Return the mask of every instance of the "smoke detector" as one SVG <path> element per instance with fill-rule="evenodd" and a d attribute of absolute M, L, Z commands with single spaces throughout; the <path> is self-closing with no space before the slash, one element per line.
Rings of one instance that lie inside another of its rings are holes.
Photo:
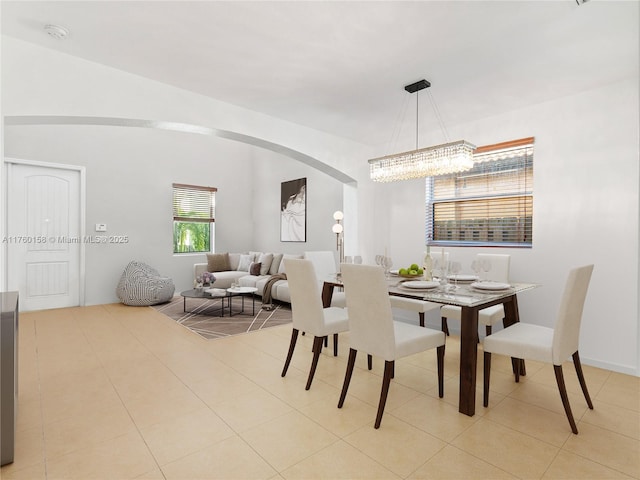
<path fill-rule="evenodd" d="M 44 31 L 51 37 L 57 40 L 61 40 L 66 39 L 69 34 L 69 30 L 66 28 L 58 25 L 48 24 L 44 26 Z"/>

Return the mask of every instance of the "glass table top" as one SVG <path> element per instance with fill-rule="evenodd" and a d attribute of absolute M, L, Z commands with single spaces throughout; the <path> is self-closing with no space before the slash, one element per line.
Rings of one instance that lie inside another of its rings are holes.
<path fill-rule="evenodd" d="M 498 283 L 492 286 L 490 282 L 482 282 L 486 289 L 477 288 L 471 283 L 460 282 L 456 285 L 451 283 L 441 284 L 433 288 L 410 288 L 404 284 L 411 280 L 393 276 L 388 279 L 389 294 L 444 304 L 462 306 L 475 307 L 539 287 L 536 283 L 510 283 L 508 288 L 502 289 L 492 289 L 493 287 L 498 288 Z M 327 281 L 337 286 L 343 285 L 340 279 L 332 275 Z"/>

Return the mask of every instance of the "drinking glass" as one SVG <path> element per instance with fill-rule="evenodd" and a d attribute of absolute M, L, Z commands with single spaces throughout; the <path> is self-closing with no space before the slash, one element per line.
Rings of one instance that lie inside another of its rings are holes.
<path fill-rule="evenodd" d="M 350 264 L 353 263 L 353 257 L 351 256 L 345 256 L 345 260 L 344 260 L 346 264 Z"/>
<path fill-rule="evenodd" d="M 433 276 L 437 278 L 439 281 L 442 277 L 442 263 L 440 258 L 437 257 L 432 260 L 432 264 Z"/>
<path fill-rule="evenodd" d="M 471 268 L 478 278 L 479 279 L 480 279 L 480 275 L 482 270 L 482 266 L 480 261 L 478 260 L 473 260 L 471 263 Z"/>
<path fill-rule="evenodd" d="M 435 258 L 433 265 L 434 272 L 438 272 L 437 277 L 439 281 L 442 286 L 446 286 L 447 284 L 448 267 L 448 262 L 442 258 Z"/>
<path fill-rule="evenodd" d="M 482 270 L 484 273 L 484 280 L 488 280 L 487 275 L 487 274 L 491 269 L 491 261 L 488 259 L 482 259 L 481 262 L 481 266 Z"/>
<path fill-rule="evenodd" d="M 452 277 L 453 277 L 454 281 L 454 289 L 458 289 L 459 288 L 457 284 L 457 277 L 461 270 L 461 263 L 457 261 L 453 261 L 449 262 L 449 272 Z"/>
<path fill-rule="evenodd" d="M 390 270 L 393 265 L 392 259 L 391 258 L 387 256 L 383 256 L 382 259 L 382 265 L 384 268 L 385 273 L 385 277 L 388 278 L 390 277 Z"/>
<path fill-rule="evenodd" d="M 362 256 L 354 256 L 354 263 L 360 265 L 358 264 L 362 264 L 363 258 L 362 260 Z"/>

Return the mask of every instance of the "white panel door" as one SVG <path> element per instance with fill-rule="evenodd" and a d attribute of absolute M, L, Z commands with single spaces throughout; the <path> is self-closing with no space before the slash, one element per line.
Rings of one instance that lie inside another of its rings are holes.
<path fill-rule="evenodd" d="M 8 290 L 19 290 L 21 310 L 36 310 L 80 305 L 80 289 L 81 221 L 80 217 L 81 205 L 81 171 L 37 165 L 15 163 L 8 167 L 8 213 L 7 217 L 8 269 Z"/>

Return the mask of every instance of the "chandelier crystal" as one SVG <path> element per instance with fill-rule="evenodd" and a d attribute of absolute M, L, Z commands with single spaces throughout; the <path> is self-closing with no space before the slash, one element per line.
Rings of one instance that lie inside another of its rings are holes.
<path fill-rule="evenodd" d="M 370 178 L 377 182 L 387 182 L 420 178 L 443 175 L 470 170 L 474 164 L 474 152 L 476 146 L 464 140 L 418 149 L 418 98 L 416 95 L 416 150 L 389 155 L 369 160 L 370 170 Z M 407 92 L 416 93 L 431 86 L 430 82 L 424 79 L 404 87 Z M 448 140 L 444 126 L 434 102 L 434 109 L 446 138 Z"/>
<path fill-rule="evenodd" d="M 476 147 L 464 140 L 454 142 L 386 156 L 369 160 L 371 180 L 379 182 L 386 182 L 435 176 L 470 170 L 474 166 L 473 153 Z"/>

